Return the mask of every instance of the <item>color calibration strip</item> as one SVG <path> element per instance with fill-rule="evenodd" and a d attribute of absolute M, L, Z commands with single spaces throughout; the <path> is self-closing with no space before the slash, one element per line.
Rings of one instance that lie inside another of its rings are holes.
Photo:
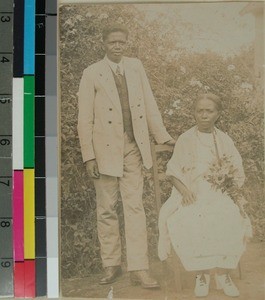
<path fill-rule="evenodd" d="M 0 44 L 0 143 L 0 297 L 7 297 L 32 298 L 42 296 L 56 299 L 59 295 L 58 240 L 58 209 L 57 184 L 58 180 L 57 171 L 57 115 L 56 42 L 57 0 L 0 0 L 0 36 L 5 42 Z"/>
<path fill-rule="evenodd" d="M 13 1 L 0 1 L 0 34 L 1 38 L 0 49 L 0 296 L 3 297 L 13 296 L 14 293 L 13 288 L 13 241 L 12 232 L 13 228 L 12 205 L 12 129 L 12 82 L 13 72 L 12 68 L 13 64 L 13 36 L 12 32 L 13 28 Z"/>
<path fill-rule="evenodd" d="M 14 264 L 14 297 L 35 297 L 35 242 L 34 183 L 35 164 L 34 143 L 34 110 L 35 78 L 34 74 L 35 70 L 35 57 L 34 53 L 35 43 L 35 0 L 14 0 L 14 48 L 13 89 L 14 98 L 13 109 L 13 140 L 14 144 L 13 159 L 13 176 L 14 180 L 13 191 L 13 200 L 14 238 L 13 242 Z"/>

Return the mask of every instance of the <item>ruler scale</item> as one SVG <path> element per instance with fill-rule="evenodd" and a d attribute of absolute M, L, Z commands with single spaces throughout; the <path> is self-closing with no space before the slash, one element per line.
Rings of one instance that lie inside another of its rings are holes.
<path fill-rule="evenodd" d="M 12 174 L 12 103 L 13 53 L 13 35 L 12 31 L 13 25 L 13 1 L 0 1 L 0 33 L 1 39 L 5 41 L 0 44 L 0 120 L 1 120 L 0 127 L 0 242 L 0 297 L 9 297 L 13 296 L 13 236 L 12 232 L 13 228 L 12 211 L 12 187 L 13 183 Z"/>
<path fill-rule="evenodd" d="M 0 243 L 0 297 L 28 297 L 33 298 L 37 296 L 59 297 L 59 289 L 58 244 L 57 161 L 57 113 L 56 44 L 57 0 L 0 0 L 0 34 L 6 42 L 0 44 L 0 79 L 4 84 L 0 86 L 0 162 L 0 241 L 5 240 L 5 243 Z"/>

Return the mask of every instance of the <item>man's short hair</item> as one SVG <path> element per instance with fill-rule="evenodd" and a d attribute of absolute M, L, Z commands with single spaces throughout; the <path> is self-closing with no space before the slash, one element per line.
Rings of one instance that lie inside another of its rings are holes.
<path fill-rule="evenodd" d="M 126 39 L 128 38 L 128 34 L 129 34 L 128 30 L 124 25 L 120 24 L 116 23 L 118 24 L 112 24 L 104 28 L 102 34 L 103 41 L 105 41 L 110 33 L 115 32 L 121 32 L 125 34 L 126 35 Z"/>

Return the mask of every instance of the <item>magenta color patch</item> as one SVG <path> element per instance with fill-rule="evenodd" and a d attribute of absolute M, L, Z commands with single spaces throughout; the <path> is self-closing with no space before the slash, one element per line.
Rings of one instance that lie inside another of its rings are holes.
<path fill-rule="evenodd" d="M 14 260 L 17 261 L 23 261 L 24 259 L 24 222 L 23 189 L 23 171 L 14 171 L 13 192 L 13 244 Z"/>

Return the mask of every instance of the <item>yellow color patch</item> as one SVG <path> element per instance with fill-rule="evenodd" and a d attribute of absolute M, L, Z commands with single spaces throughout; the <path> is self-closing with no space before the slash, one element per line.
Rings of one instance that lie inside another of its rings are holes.
<path fill-rule="evenodd" d="M 34 173 L 34 169 L 24 169 L 24 258 L 27 259 L 35 259 L 35 196 Z"/>

